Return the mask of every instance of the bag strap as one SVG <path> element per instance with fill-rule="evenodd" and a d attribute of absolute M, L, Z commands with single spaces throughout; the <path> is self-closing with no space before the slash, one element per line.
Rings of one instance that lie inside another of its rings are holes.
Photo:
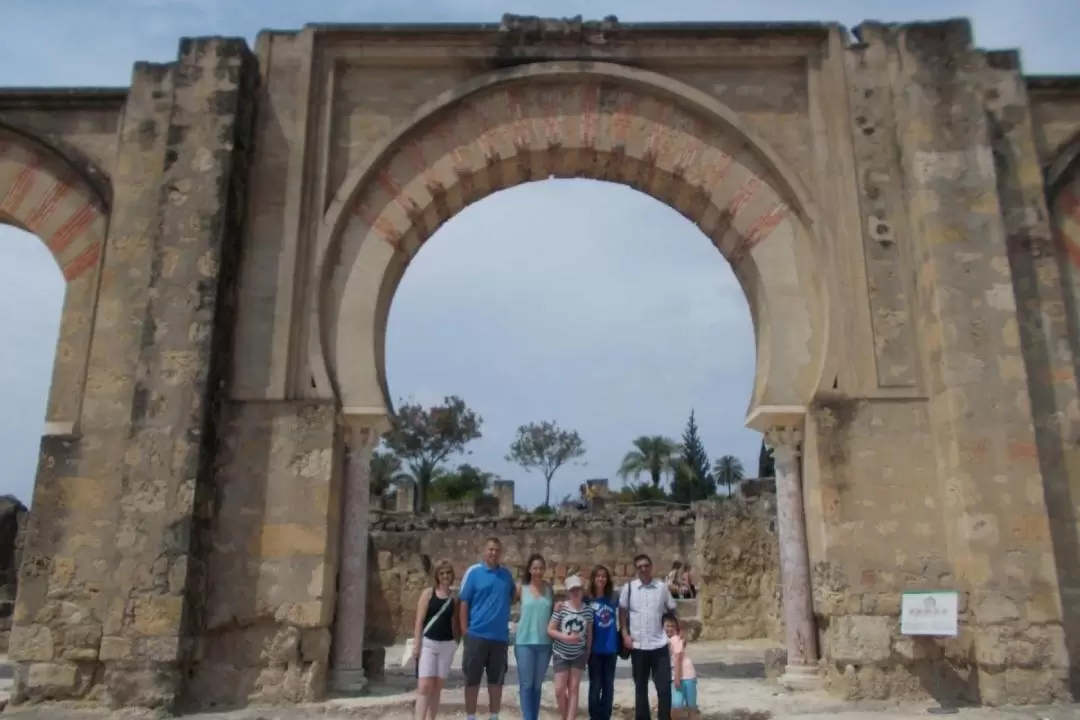
<path fill-rule="evenodd" d="M 453 603 L 454 597 L 452 592 L 437 612 L 428 622 L 425 626 L 422 632 L 422 636 L 425 636 L 427 633 L 445 612 Z M 433 590 L 433 597 L 436 597 Z"/>

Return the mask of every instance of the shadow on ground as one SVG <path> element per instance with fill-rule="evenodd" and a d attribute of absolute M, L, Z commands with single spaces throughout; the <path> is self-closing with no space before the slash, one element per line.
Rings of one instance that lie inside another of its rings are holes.
<path fill-rule="evenodd" d="M 764 664 L 760 662 L 728 663 L 714 661 L 697 663 L 695 667 L 698 677 L 702 679 L 765 679 Z M 388 668 L 382 681 L 370 684 L 367 695 L 378 697 L 383 697 L 413 692 L 417 684 L 412 669 Z M 464 688 L 464 678 L 458 671 L 454 671 L 446 681 L 445 690 L 459 690 Z M 616 679 L 630 680 L 632 676 L 630 665 L 620 663 L 616 670 Z M 508 670 L 505 685 L 516 686 L 518 682 L 517 669 L 512 667 Z M 551 682 L 554 674 L 549 670 L 546 679 Z"/>

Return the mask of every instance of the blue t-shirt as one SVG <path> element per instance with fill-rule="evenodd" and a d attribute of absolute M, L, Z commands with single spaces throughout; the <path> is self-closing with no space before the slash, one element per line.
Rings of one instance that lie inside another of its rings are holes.
<path fill-rule="evenodd" d="M 616 601 L 600 598 L 590 602 L 594 615 L 592 653 L 604 655 L 617 653 L 619 646 L 619 635 L 616 622 L 617 614 L 617 605 Z"/>
<path fill-rule="evenodd" d="M 510 571 L 502 566 L 491 569 L 481 563 L 468 568 L 464 576 L 459 600 L 469 604 L 467 634 L 473 637 L 498 642 L 509 642 L 509 625 L 511 605 L 515 589 L 514 579 Z"/>

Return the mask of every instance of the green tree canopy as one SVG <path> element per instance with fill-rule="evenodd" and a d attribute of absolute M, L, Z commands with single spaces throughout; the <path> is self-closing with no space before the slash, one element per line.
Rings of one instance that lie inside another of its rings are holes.
<path fill-rule="evenodd" d="M 677 502 L 687 503 L 713 496 L 717 487 L 711 473 L 707 453 L 699 436 L 694 412 L 692 409 L 682 439 L 682 451 L 672 483 L 672 498 Z"/>
<path fill-rule="evenodd" d="M 662 489 L 649 483 L 634 483 L 621 488 L 616 496 L 620 502 L 636 503 L 643 502 L 655 502 L 667 500 L 669 498 Z"/>
<path fill-rule="evenodd" d="M 520 426 L 506 459 L 520 466 L 528 472 L 537 469 L 543 474 L 545 481 L 545 507 L 550 505 L 551 480 L 556 471 L 564 464 L 584 455 L 586 451 L 584 442 L 576 431 L 563 430 L 554 422 L 545 421 Z"/>
<path fill-rule="evenodd" d="M 416 510 L 426 510 L 428 506 L 427 493 L 436 471 L 450 456 L 464 452 L 468 443 L 481 437 L 482 418 L 465 404 L 459 396 L 447 396 L 441 404 L 426 408 L 418 404 L 401 404 L 395 415 L 392 428 L 384 439 L 385 444 L 407 465 L 416 483 Z"/>
<path fill-rule="evenodd" d="M 733 484 L 740 482 L 745 476 L 745 472 L 740 460 L 731 455 L 724 455 L 716 461 L 714 468 L 714 474 L 717 485 L 722 484 L 726 486 L 728 495 L 731 495 Z"/>
<path fill-rule="evenodd" d="M 375 450 L 372 455 L 370 465 L 370 497 L 380 497 L 392 486 L 407 480 L 411 480 L 411 476 L 403 471 L 401 459 L 393 453 Z"/>
<path fill-rule="evenodd" d="M 771 478 L 775 477 L 775 467 L 773 449 L 767 446 L 763 438 L 759 454 L 758 469 L 758 478 Z"/>
<path fill-rule="evenodd" d="M 495 477 L 493 473 L 485 472 L 470 464 L 461 464 L 453 472 L 440 469 L 436 471 L 430 485 L 428 497 L 430 502 L 457 501 L 480 498 L 488 492 Z"/>
<path fill-rule="evenodd" d="M 675 471 L 673 461 L 681 450 L 675 441 L 662 436 L 641 436 L 633 441 L 634 448 L 625 455 L 617 474 L 624 480 L 632 476 L 636 481 L 642 473 L 649 473 L 654 488 L 659 488 L 663 474 Z"/>

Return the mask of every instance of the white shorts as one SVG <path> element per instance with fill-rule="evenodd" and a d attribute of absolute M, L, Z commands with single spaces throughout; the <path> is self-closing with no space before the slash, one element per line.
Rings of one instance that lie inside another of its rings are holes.
<path fill-rule="evenodd" d="M 458 645 L 456 641 L 434 641 L 427 638 L 422 638 L 421 649 L 418 665 L 418 678 L 435 677 L 444 679 L 448 677 L 453 659 Z"/>

